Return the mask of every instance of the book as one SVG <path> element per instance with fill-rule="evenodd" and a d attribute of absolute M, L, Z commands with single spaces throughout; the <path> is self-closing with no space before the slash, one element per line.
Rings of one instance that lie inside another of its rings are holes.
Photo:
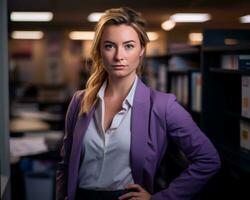
<path fill-rule="evenodd" d="M 241 93 L 241 115 L 244 117 L 250 118 L 250 76 L 242 76 L 241 78 L 242 82 Z"/>
<path fill-rule="evenodd" d="M 245 149 L 250 150 L 250 123 L 248 122 L 246 122 L 242 120 L 240 122 L 240 147 Z"/>
<path fill-rule="evenodd" d="M 222 69 L 235 70 L 250 70 L 250 55 L 244 54 L 226 54 L 221 56 L 221 67 Z"/>
<path fill-rule="evenodd" d="M 167 66 L 163 64 L 161 64 L 159 65 L 158 74 L 158 89 L 163 92 L 166 92 L 167 78 Z"/>
<path fill-rule="evenodd" d="M 188 89 L 189 82 L 188 75 L 184 75 L 183 78 L 183 85 L 182 89 L 183 87 L 183 91 L 182 94 L 183 92 L 182 98 L 183 96 L 182 103 L 183 101 L 183 105 L 188 106 L 189 90 L 188 92 L 189 87 Z"/>
<path fill-rule="evenodd" d="M 239 55 L 238 58 L 238 65 L 240 70 L 250 70 L 250 55 Z"/>
<path fill-rule="evenodd" d="M 202 90 L 201 92 L 202 86 L 202 76 L 200 72 L 193 72 L 191 75 L 191 108 L 193 111 L 200 112 L 201 110 L 201 98 Z"/>
<path fill-rule="evenodd" d="M 182 74 L 180 75 L 175 75 L 172 77 L 171 78 L 171 85 L 170 92 L 175 94 L 177 99 L 182 105 L 187 106 L 188 106 L 188 83 L 189 85 L 188 75 L 186 74 Z"/>
<path fill-rule="evenodd" d="M 237 59 L 237 55 L 229 54 L 225 54 L 227 55 L 222 55 L 221 58 L 221 67 L 222 69 L 233 70 L 237 70 L 238 68 Z"/>

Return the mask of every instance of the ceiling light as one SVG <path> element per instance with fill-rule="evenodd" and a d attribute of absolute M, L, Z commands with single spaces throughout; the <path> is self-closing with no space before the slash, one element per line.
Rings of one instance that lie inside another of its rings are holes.
<path fill-rule="evenodd" d="M 11 12 L 10 17 L 11 21 L 25 21 L 36 22 L 34 21 L 40 22 L 51 21 L 53 18 L 53 13 L 51 12 Z"/>
<path fill-rule="evenodd" d="M 201 13 L 177 13 L 173 15 L 169 18 L 172 20 L 176 22 L 203 22 L 207 21 L 211 19 L 211 16 L 209 14 Z"/>
<path fill-rule="evenodd" d="M 190 33 L 189 36 L 189 40 L 191 44 L 200 44 L 202 42 L 203 38 L 203 34 L 201 33 Z"/>
<path fill-rule="evenodd" d="M 250 15 L 247 15 L 240 17 L 239 20 L 241 23 L 250 23 Z"/>
<path fill-rule="evenodd" d="M 98 22 L 99 20 L 102 16 L 103 15 L 105 14 L 102 12 L 93 12 L 95 13 L 90 13 L 92 14 L 88 15 L 88 21 L 93 22 Z"/>
<path fill-rule="evenodd" d="M 41 39 L 43 36 L 44 35 L 42 31 L 13 31 L 11 35 L 12 38 L 15 39 Z"/>
<path fill-rule="evenodd" d="M 150 41 L 154 41 L 158 39 L 159 37 L 158 33 L 154 32 L 147 32 L 147 36 L 148 35 Z"/>
<path fill-rule="evenodd" d="M 174 27 L 176 23 L 172 20 L 168 20 L 164 21 L 161 25 L 162 29 L 166 30 L 167 31 L 168 31 L 174 28 Z"/>
<path fill-rule="evenodd" d="M 94 38 L 95 32 L 91 31 L 72 31 L 71 33 L 70 31 L 69 38 L 72 40 L 93 40 Z"/>

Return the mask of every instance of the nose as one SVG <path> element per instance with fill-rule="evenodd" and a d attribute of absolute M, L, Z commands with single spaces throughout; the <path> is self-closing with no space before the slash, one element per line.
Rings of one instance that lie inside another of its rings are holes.
<path fill-rule="evenodd" d="M 117 47 L 115 55 L 115 60 L 120 61 L 120 60 L 124 60 L 124 55 L 125 57 L 124 52 L 123 48 L 119 47 Z"/>

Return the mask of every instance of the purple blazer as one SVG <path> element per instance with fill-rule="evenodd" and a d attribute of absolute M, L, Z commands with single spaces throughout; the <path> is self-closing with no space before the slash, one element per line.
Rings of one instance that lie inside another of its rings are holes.
<path fill-rule="evenodd" d="M 216 173 L 220 167 L 220 160 L 216 150 L 208 138 L 201 131 L 192 119 L 190 115 L 176 100 L 175 95 L 158 92 L 147 87 L 139 80 L 137 84 L 132 111 L 131 134 L 131 149 L 130 154 L 132 174 L 135 183 L 140 185 L 152 194 L 152 200 L 188 200 L 195 196 L 206 183 L 212 175 Z M 94 108 L 87 114 L 82 116 L 78 116 L 79 109 L 81 100 L 83 96 L 83 91 L 77 91 L 73 97 L 70 104 L 66 115 L 65 126 L 65 135 L 61 152 L 62 160 L 58 166 L 56 181 L 56 199 L 61 200 L 65 199 L 74 200 L 76 191 L 78 184 L 77 179 L 84 136 L 94 112 Z M 165 153 L 170 138 L 177 144 L 191 162 L 189 166 L 175 179 L 170 184 L 167 188 L 155 194 L 154 189 L 155 174 Z"/>

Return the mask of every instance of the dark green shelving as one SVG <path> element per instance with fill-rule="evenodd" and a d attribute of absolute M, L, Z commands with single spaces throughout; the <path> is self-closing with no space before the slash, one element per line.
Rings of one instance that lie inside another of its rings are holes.
<path fill-rule="evenodd" d="M 250 70 L 234 70 L 221 68 L 221 60 L 223 55 L 239 55 L 241 54 L 250 55 L 250 30 L 228 30 L 205 30 L 203 34 L 202 59 L 203 86 L 201 123 L 203 129 L 210 138 L 217 148 L 221 156 L 222 161 L 228 163 L 227 166 L 235 168 L 245 176 L 250 176 L 250 152 L 240 147 L 240 121 L 243 120 L 250 123 L 250 119 L 241 116 L 241 77 L 244 75 L 250 75 Z M 239 43 L 235 45 L 226 45 L 225 41 L 229 38 Z"/>

